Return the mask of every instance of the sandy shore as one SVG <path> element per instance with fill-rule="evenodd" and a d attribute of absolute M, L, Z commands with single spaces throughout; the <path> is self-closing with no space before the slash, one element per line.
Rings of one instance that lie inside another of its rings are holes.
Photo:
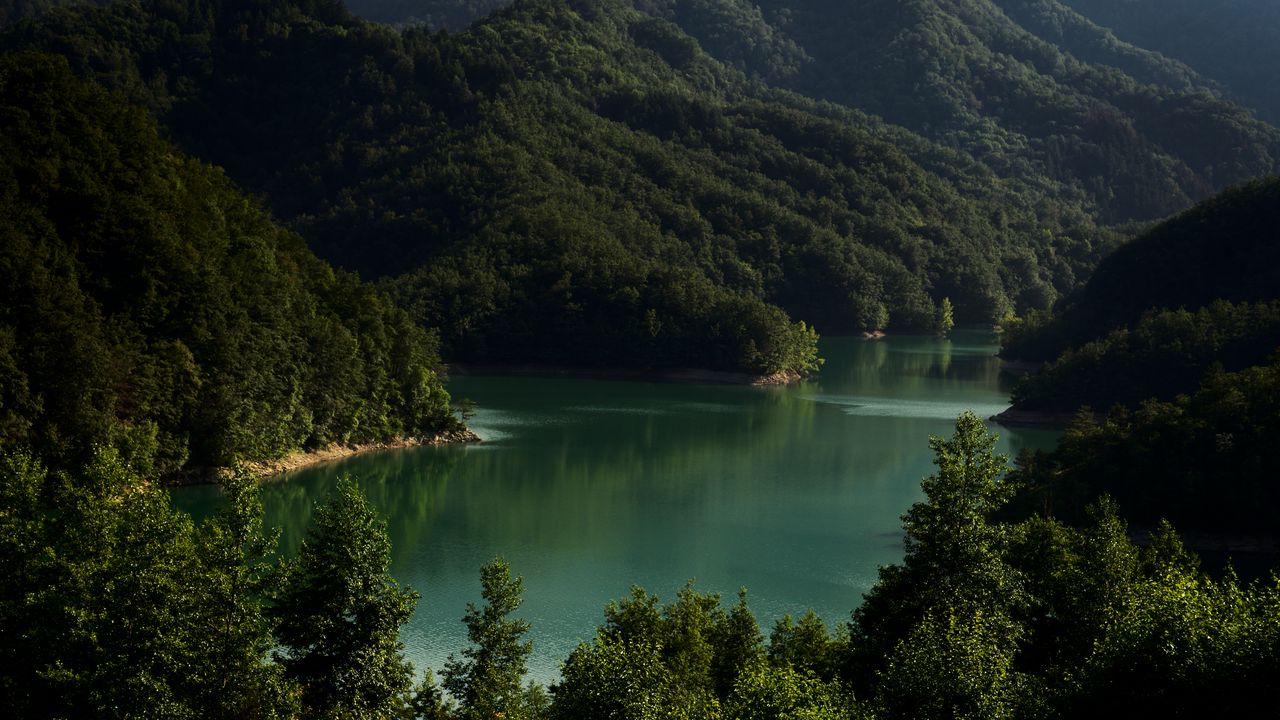
<path fill-rule="evenodd" d="M 715 384 L 752 385 L 759 386 L 788 384 L 801 379 L 801 375 L 794 371 L 783 371 L 766 375 L 697 369 L 674 369 L 668 370 L 605 368 L 591 368 L 528 364 L 498 365 L 494 364 L 469 365 L 465 364 L 449 364 L 448 374 L 452 376 L 483 375 L 534 377 L 556 377 L 607 380 L 633 380 Z"/>
<path fill-rule="evenodd" d="M 456 430 L 448 430 L 421 436 L 401 437 L 365 443 L 333 443 L 325 447 L 307 451 L 298 451 L 279 458 L 242 463 L 242 467 L 253 475 L 264 478 L 327 462 L 331 462 L 367 452 L 383 450 L 412 448 L 420 446 L 480 442 L 481 438 L 469 429 L 463 428 Z M 232 471 L 228 468 L 190 468 L 179 475 L 166 478 L 164 484 L 172 486 L 216 483 L 220 477 Z"/>

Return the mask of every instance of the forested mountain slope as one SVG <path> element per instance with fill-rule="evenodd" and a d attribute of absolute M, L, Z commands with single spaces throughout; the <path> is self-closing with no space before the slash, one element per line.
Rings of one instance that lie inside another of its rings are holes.
<path fill-rule="evenodd" d="M 1213 367 L 1234 371 L 1267 363 L 1280 349 L 1280 178 L 1232 189 L 1128 242 L 1102 261 L 1088 282 L 1051 314 L 1037 314 L 1010 324 L 1004 334 L 1001 355 L 1008 359 L 1049 363 L 1038 373 L 1023 380 L 1013 393 L 1014 410 L 1070 412 L 1085 404 L 1101 412 L 1118 403 L 1132 407 L 1149 398 L 1172 400 L 1176 395 L 1195 391 Z"/>
<path fill-rule="evenodd" d="M 394 24 L 424 24 L 434 29 L 461 30 L 476 20 L 487 16 L 493 12 L 509 5 L 512 0 L 346 0 L 345 4 L 354 14 L 375 22 Z"/>
<path fill-rule="evenodd" d="M 41 48 L 69 55 L 73 68 L 151 105 L 182 148 L 224 166 L 329 259 L 369 276 L 395 277 L 388 285 L 422 323 L 439 328 L 451 358 L 591 364 L 686 365 L 767 372 L 811 363 L 812 339 L 777 308 L 828 331 L 933 328 L 941 298 L 950 297 L 960 322 L 991 322 L 1011 311 L 1046 306 L 1087 272 L 1108 243 L 1068 188 L 1047 179 L 1004 181 L 979 161 L 858 113 L 768 89 L 708 56 L 675 25 L 608 0 L 524 1 L 457 35 L 392 30 L 358 21 L 333 2 L 146 2 L 51 14 L 6 34 L 3 46 Z"/>
<path fill-rule="evenodd" d="M 355 276 L 336 272 L 308 251 L 300 237 L 277 226 L 216 169 L 185 157 L 159 138 L 153 120 L 118 97 L 74 77 L 63 58 L 25 53 L 0 57 L 0 366 L 0 444 L 30 446 L 52 465 L 81 463 L 101 446 L 118 446 L 135 471 L 154 477 L 194 465 L 225 465 L 240 459 L 262 459 L 331 442 L 368 440 L 458 427 L 438 378 L 437 342 Z"/>
<path fill-rule="evenodd" d="M 1147 310 L 1184 308 L 1193 311 L 1217 301 L 1254 302 L 1280 299 L 1280 179 L 1268 179 L 1229 190 L 1131 240 L 1106 257 L 1080 291 L 1066 300 L 1064 308 L 1048 321 L 1034 320 L 1007 338 L 1002 354 L 1015 359 L 1044 360 L 1137 321 Z"/>
<path fill-rule="evenodd" d="M 794 82 L 797 89 L 861 108 L 978 155 L 1005 174 L 1047 175 L 1085 190 L 1109 219 L 1156 218 L 1178 210 L 1222 187 L 1276 171 L 1280 157 L 1280 134 L 1240 107 L 1217 98 L 1176 67 L 1124 48 L 1085 59 L 1046 41 L 1014 19 L 1034 27 L 1061 7 L 1051 0 L 881 0 L 775 2 L 763 0 L 766 12 L 790 9 L 790 33 L 814 59 Z M 1135 79 L 1118 67 L 1141 68 Z M 1088 42 L 1104 43 L 1107 38 L 1095 37 Z"/>
<path fill-rule="evenodd" d="M 1067 5 L 1099 24 L 1109 28 L 1123 40 L 1154 50 L 1183 62 L 1228 88 L 1231 94 L 1257 110 L 1261 116 L 1274 123 L 1280 121 L 1280 89 L 1275 81 L 1280 72 L 1280 4 L 1267 0 L 1061 0 Z"/>
<path fill-rule="evenodd" d="M 1165 45 L 1129 44 L 1057 0 L 629 0 L 639 11 L 674 22 L 717 58 L 771 83 L 870 112 L 978 157 L 1002 174 L 1032 181 L 1047 176 L 1085 193 L 1108 221 L 1160 218 L 1226 187 L 1274 172 L 1280 167 L 1280 133 L 1240 106 L 1223 99 L 1223 73 L 1198 74 L 1192 67 L 1158 53 Z M 1264 43 L 1273 11 L 1235 6 L 1226 12 L 1234 26 L 1255 15 L 1260 23 L 1247 36 L 1253 57 L 1275 51 L 1276 42 Z M 381 20 L 393 14 L 391 4 L 356 0 L 351 7 Z M 394 7 L 438 9 L 451 4 L 437 0 L 402 1 Z M 455 10 L 487 11 L 489 5 L 453 4 Z M 1217 28 L 1223 21 L 1215 18 L 1206 27 Z"/>

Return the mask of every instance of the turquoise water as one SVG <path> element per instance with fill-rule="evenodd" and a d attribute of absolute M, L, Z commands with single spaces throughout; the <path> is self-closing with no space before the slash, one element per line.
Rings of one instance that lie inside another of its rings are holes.
<path fill-rule="evenodd" d="M 395 578 L 423 594 L 416 613 L 401 633 L 416 668 L 441 668 L 445 658 L 467 644 L 461 619 L 467 602 L 479 602 L 479 566 L 501 553 L 526 580 L 525 604 L 519 614 L 533 624 L 530 678 L 548 683 L 576 643 L 590 639 L 608 601 L 625 596 L 636 583 L 668 600 L 691 578 L 701 592 L 719 592 L 730 602 L 743 585 L 766 634 L 776 618 L 815 609 L 831 625 L 844 621 L 876 578 L 877 567 L 901 558 L 900 515 L 920 496 L 918 481 L 932 471 L 927 436 L 951 433 L 956 415 L 969 408 L 986 418 L 1007 407 L 1008 381 L 999 375 L 995 338 L 984 334 L 960 334 L 953 340 L 919 337 L 823 339 L 821 350 L 827 362 L 819 377 L 784 389 L 567 379 L 457 377 L 448 384 L 455 398 L 471 398 L 479 406 L 470 426 L 485 440 L 479 445 L 378 452 L 288 474 L 263 486 L 266 522 L 283 529 L 282 545 L 292 553 L 303 536 L 313 506 L 344 472 L 357 477 L 371 503 L 388 518 Z M 1051 445 L 1054 433 L 997 428 L 1002 452 Z M 216 487 L 175 490 L 175 502 L 199 515 L 207 513 L 219 502 Z"/>

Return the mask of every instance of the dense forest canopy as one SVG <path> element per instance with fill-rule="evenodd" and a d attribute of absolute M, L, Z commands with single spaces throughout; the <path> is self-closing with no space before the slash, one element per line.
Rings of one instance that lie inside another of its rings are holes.
<path fill-rule="evenodd" d="M 1003 179 L 981 161 L 853 111 L 766 88 L 713 58 L 676 25 L 607 0 L 519 3 L 456 36 L 364 24 L 333 4 L 142 3 L 53 13 L 8 32 L 3 44 L 64 52 L 80 73 L 111 85 L 153 109 L 182 148 L 226 167 L 325 257 L 367 276 L 389 277 L 388 287 L 422 324 L 438 328 L 450 358 L 744 369 L 755 372 L 805 368 L 813 348 L 799 319 L 825 332 L 936 328 L 943 297 L 953 302 L 956 322 L 994 322 L 1012 312 L 1046 306 L 1085 275 L 1113 237 L 1098 229 L 1081 194 L 1050 179 Z"/>
<path fill-rule="evenodd" d="M 1198 529 L 1276 533 L 1280 303 L 1280 179 L 1233 188 L 1119 246 L 1113 223 L 1154 221 L 1226 186 L 1278 170 L 1280 132 L 1227 98 L 1267 104 L 1237 63 L 1211 64 L 1170 33 L 1165 56 L 1125 42 L 1137 36 L 1084 0 L 550 0 L 352 3 L 400 30 L 358 20 L 338 0 L 133 0 L 109 4 L 16 0 L 0 5 L 0 493 L 0 697 L 14 717 L 559 719 L 1083 717 L 1272 716 L 1280 669 L 1280 585 L 1205 575 L 1164 517 Z M 282 558 L 247 475 L 225 477 L 226 510 L 201 524 L 175 509 L 153 479 L 191 467 L 273 457 L 296 449 L 458 428 L 440 379 L 440 347 L 457 359 L 809 372 L 817 368 L 815 330 L 946 330 L 953 321 L 990 324 L 1014 314 L 1004 354 L 1052 364 L 1014 392 L 1032 410 L 1122 404 L 1099 421 L 1086 411 L 1055 452 L 1024 456 L 1013 473 L 979 417 L 962 414 L 951 437 L 930 438 L 937 468 L 903 519 L 904 553 L 835 632 L 816 615 L 779 619 L 766 639 L 742 592 L 735 604 L 687 585 L 668 604 L 641 588 L 607 606 L 595 638 L 581 638 L 550 689 L 525 683 L 529 624 L 517 617 L 524 581 L 500 558 L 481 568 L 480 600 L 464 614 L 470 645 L 416 684 L 398 634 L 418 596 L 389 577 L 389 533 L 350 478 L 318 509 L 297 557 Z M 1147 548 L 1135 547 L 1120 512 L 1154 526 Z"/>
<path fill-rule="evenodd" d="M 1167 517 L 1185 528 L 1229 533 L 1246 531 L 1273 538 L 1280 536 L 1280 520 L 1273 511 L 1279 491 L 1271 451 L 1280 408 L 1276 407 L 1280 328 L 1280 180 L 1272 179 L 1232 189 L 1148 231 L 1106 257 L 1084 287 L 1051 313 L 1034 315 L 1011 324 L 1002 338 L 1004 357 L 1045 363 L 1038 372 L 1025 376 L 1013 391 L 1011 420 L 1046 412 L 1060 414 L 1083 410 L 1055 451 L 1025 458 L 1016 480 L 1024 488 L 1017 505 L 1049 512 L 1069 521 L 1084 521 L 1083 506 L 1104 492 L 1119 500 L 1134 520 L 1150 524 Z"/>
<path fill-rule="evenodd" d="M 1273 123 L 1280 122 L 1280 89 L 1274 80 L 1280 72 L 1280 5 L 1268 0 L 1061 0 L 1067 5 L 1099 24 L 1112 30 L 1119 38 L 1184 62 L 1202 75 L 1218 82 L 1234 97 L 1255 109 L 1261 117 Z"/>
<path fill-rule="evenodd" d="M 1015 327 L 1003 339 L 1002 357 L 1043 361 L 1139 321 L 1144 312 L 1155 309 L 1196 311 L 1219 299 L 1235 303 L 1280 300 L 1280 179 L 1269 179 L 1231 189 L 1147 231 L 1117 249 L 1101 263 L 1085 285 L 1050 316 L 1036 316 Z"/>
<path fill-rule="evenodd" d="M 262 532 L 260 504 L 248 477 L 228 481 L 228 509 L 198 526 L 108 452 L 69 472 L 51 472 L 23 453 L 0 450 L 0 678 L 8 706 L 18 717 L 358 717 L 478 720 L 493 717 L 566 720 L 697 718 L 856 720 L 867 718 L 1071 718 L 1120 712 L 1131 718 L 1159 718 L 1181 713 L 1270 718 L 1272 689 L 1280 675 L 1280 585 L 1205 575 L 1168 523 L 1158 526 L 1147 548 L 1135 547 L 1112 502 L 1098 503 L 1079 530 L 1038 516 L 996 520 L 1018 486 L 1004 479 L 1008 460 L 991 452 L 996 441 L 973 414 L 964 414 L 951 437 L 930 438 L 938 471 L 921 482 L 925 497 L 903 516 L 906 550 L 902 562 L 884 567 L 865 603 L 834 631 L 817 615 L 778 618 L 765 638 L 744 591 L 730 604 L 689 584 L 666 603 L 640 587 L 606 607 L 598 631 L 564 658 L 560 678 L 549 688 L 525 683 L 529 624 L 517 616 L 525 583 L 500 557 L 481 568 L 479 601 L 465 611 L 469 644 L 445 663 L 439 683 L 429 669 L 415 686 L 398 631 L 418 597 L 386 575 L 390 548 L 386 528 L 349 478 L 318 508 L 298 556 L 281 560 L 273 534 Z"/>
<path fill-rule="evenodd" d="M 89 455 L 95 446 L 117 445 L 137 471 L 150 476 L 196 466 L 269 458 L 303 448 L 432 432 L 457 426 L 439 377 L 437 341 L 355 276 L 335 271 L 310 253 L 299 236 L 279 227 L 216 169 L 184 156 L 159 137 L 153 120 L 118 96 L 73 77 L 64 58 L 18 53 L 0 57 L 0 218 L 0 443 L 29 445 L 51 462 L 74 462 Z"/>
<path fill-rule="evenodd" d="M 1033 183 L 1049 178 L 1086 195 L 1107 221 L 1156 218 L 1178 211 L 1224 187 L 1276 171 L 1280 164 L 1280 134 L 1228 99 L 1247 95 L 1224 87 L 1220 72 L 1204 72 L 1178 52 L 1161 53 L 1169 42 L 1142 42 L 1164 34 L 1147 27 L 1132 44 L 1112 33 L 1104 20 L 1118 14 L 1160 15 L 1164 3 L 1110 4 L 1099 24 L 1071 8 L 1105 3 L 1018 0 L 628 0 L 638 11 L 673 22 L 717 59 L 775 85 L 870 112 L 979 158 L 1002 174 Z M 1252 2 L 1228 8 L 1207 26 L 1225 31 L 1198 48 L 1200 57 L 1216 53 L 1242 59 L 1273 56 L 1280 36 L 1273 8 L 1260 9 Z M 440 16 L 445 6 L 474 20 L 493 10 L 493 4 L 359 0 L 349 5 L 355 13 L 383 22 L 404 12 L 417 17 Z M 1162 22 L 1175 25 L 1182 36 L 1206 34 L 1194 16 L 1216 14 L 1205 0 L 1185 0 Z M 1245 70 L 1254 76 L 1237 84 L 1251 88 L 1250 98 L 1274 91 L 1266 73 L 1277 65 L 1263 61 Z M 1225 36 L 1239 42 L 1227 51 Z M 461 26 L 459 14 L 448 27 Z"/>

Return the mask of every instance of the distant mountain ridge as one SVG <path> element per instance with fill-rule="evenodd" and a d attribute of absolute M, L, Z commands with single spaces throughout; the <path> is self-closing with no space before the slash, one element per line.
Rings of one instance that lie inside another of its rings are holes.
<path fill-rule="evenodd" d="M 1074 288 L 1118 237 L 1100 224 L 1160 217 L 1229 182 L 1275 171 L 1280 131 L 1219 98 L 1187 68 L 1113 43 L 1107 34 L 1057 4 L 982 0 L 776 4 L 726 0 L 620 2 L 613 0 L 522 0 L 455 34 L 374 26 L 351 16 L 337 1 L 146 0 L 56 12 L 11 29 L 0 46 L 64 53 L 78 73 L 118 89 L 151 108 L 182 148 L 226 168 L 327 259 L 377 279 L 425 326 L 440 328 L 445 354 L 455 360 L 601 366 L 688 367 L 766 373 L 812 366 L 812 325 L 824 332 L 935 329 L 946 297 L 959 323 L 988 323 L 1049 305 Z M 1056 9 L 1078 29 L 1166 85 L 1139 82 L 1113 67 L 1083 63 L 1015 23 L 1002 7 L 1036 15 L 1040 33 Z M 880 113 L 897 127 L 854 108 Z"/>
<path fill-rule="evenodd" d="M 1033 179 L 1048 176 L 1086 192 L 1108 222 L 1164 217 L 1229 186 L 1280 170 L 1280 133 L 1225 96 L 1241 96 L 1215 76 L 1203 75 L 1185 63 L 1128 43 L 1059 0 L 631 0 L 635 9 L 676 23 L 714 57 L 774 84 L 867 111 L 971 154 L 1005 175 Z M 352 0 L 353 11 L 377 18 L 391 16 L 393 4 L 369 0 Z M 401 0 L 396 9 L 460 7 L 445 0 Z M 478 13 L 492 12 L 495 4 L 464 5 Z M 1266 46 L 1259 30 L 1250 46 Z M 1257 11 L 1264 27 L 1268 13 Z"/>
<path fill-rule="evenodd" d="M 1280 123 L 1280 89 L 1274 79 L 1280 74 L 1280 4 L 1267 0 L 1061 0 L 1067 5 L 1100 25 L 1110 28 L 1118 37 L 1177 59 L 1219 83 L 1234 97 L 1256 109 L 1262 118 Z"/>
<path fill-rule="evenodd" d="M 465 360 L 688 367 L 768 372 L 802 364 L 812 340 L 781 310 L 830 332 L 934 328 L 941 299 L 951 298 L 959 322 L 994 322 L 1010 311 L 1045 306 L 1084 275 L 1115 236 L 1098 229 L 1075 193 L 1046 179 L 1005 181 L 971 157 L 850 110 L 768 88 L 708 56 L 677 26 L 615 2 L 522 2 L 455 36 L 413 29 L 401 33 L 357 21 L 334 3 L 227 2 L 123 4 L 54 14 L 12 30 L 0 44 L 64 52 L 78 71 L 150 105 L 183 148 L 227 168 L 327 258 L 372 277 L 389 277 L 387 288 L 427 326 L 439 327 L 447 355 Z"/>

